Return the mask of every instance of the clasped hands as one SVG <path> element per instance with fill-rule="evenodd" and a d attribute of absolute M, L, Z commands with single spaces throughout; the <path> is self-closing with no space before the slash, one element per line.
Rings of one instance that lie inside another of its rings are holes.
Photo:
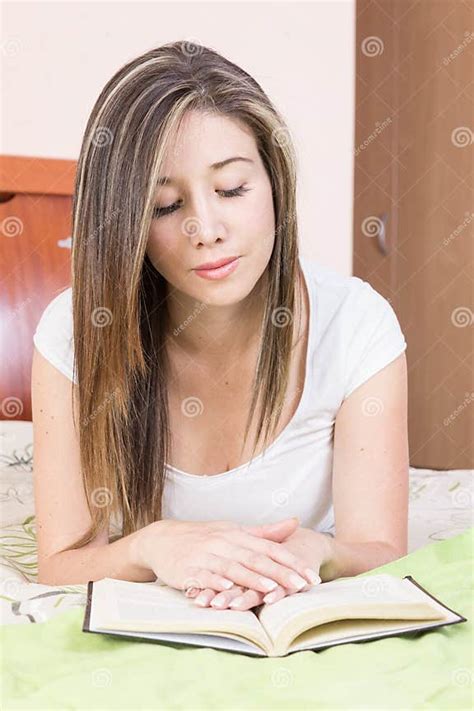
<path fill-rule="evenodd" d="M 185 590 L 185 595 L 190 598 L 194 598 L 194 603 L 200 606 L 221 609 L 247 610 L 259 605 L 274 603 L 288 595 L 309 590 L 313 585 L 322 583 L 318 573 L 321 565 L 329 559 L 328 538 L 323 533 L 299 526 L 298 518 L 290 518 L 277 523 L 254 526 L 242 526 L 246 531 L 256 536 L 284 544 L 287 549 L 301 559 L 306 560 L 310 569 L 315 571 L 314 582 L 310 584 L 295 572 L 295 587 L 289 588 L 278 584 L 270 591 L 265 593 L 235 584 L 226 591 L 217 591 L 210 588 L 200 588 L 192 587 Z"/>

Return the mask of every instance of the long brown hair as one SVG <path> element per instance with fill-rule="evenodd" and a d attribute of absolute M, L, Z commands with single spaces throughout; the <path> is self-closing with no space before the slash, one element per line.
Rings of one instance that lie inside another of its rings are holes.
<path fill-rule="evenodd" d="M 151 50 L 124 65 L 105 85 L 93 108 L 86 127 L 77 168 L 72 217 L 72 282 L 74 371 L 78 384 L 73 400 L 74 422 L 79 435 L 82 476 L 91 518 L 90 529 L 64 551 L 88 544 L 117 515 L 122 515 L 122 535 L 127 535 L 162 517 L 162 500 L 170 443 L 167 380 L 170 371 L 165 344 L 167 330 L 166 281 L 149 260 L 146 250 L 153 212 L 156 187 L 165 152 L 188 110 L 227 116 L 245 123 L 252 131 L 271 183 L 275 216 L 274 246 L 269 263 L 259 352 L 243 446 L 246 441 L 259 397 L 263 396 L 252 458 L 265 426 L 265 447 L 278 424 L 288 383 L 295 311 L 296 279 L 301 277 L 297 243 L 296 202 L 296 158 L 287 126 L 258 83 L 242 69 L 209 47 L 178 41 Z M 76 425 L 76 396 L 80 423 Z"/>

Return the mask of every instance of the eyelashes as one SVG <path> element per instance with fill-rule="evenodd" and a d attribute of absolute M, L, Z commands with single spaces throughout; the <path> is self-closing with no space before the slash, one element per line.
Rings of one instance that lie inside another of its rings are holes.
<path fill-rule="evenodd" d="M 158 207 L 154 208 L 153 215 L 153 219 L 157 219 L 160 217 L 165 216 L 171 214 L 176 211 L 179 207 L 179 202 L 176 202 L 171 205 L 163 208 Z M 216 191 L 220 194 L 225 198 L 230 198 L 242 196 L 246 192 L 250 191 L 250 188 L 246 188 L 242 185 L 238 187 L 230 190 L 224 191 L 226 190 Z"/>

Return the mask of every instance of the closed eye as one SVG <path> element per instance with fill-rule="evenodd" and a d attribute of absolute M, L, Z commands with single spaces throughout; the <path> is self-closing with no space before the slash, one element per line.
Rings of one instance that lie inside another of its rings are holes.
<path fill-rule="evenodd" d="M 180 206 L 180 202 L 178 201 L 169 206 L 161 208 L 162 207 L 155 207 L 153 213 L 153 219 L 158 219 L 158 218 L 172 213 L 176 211 Z M 242 196 L 246 192 L 250 191 L 250 188 L 246 188 L 242 185 L 234 189 L 217 191 L 216 192 L 225 198 L 229 198 Z"/>

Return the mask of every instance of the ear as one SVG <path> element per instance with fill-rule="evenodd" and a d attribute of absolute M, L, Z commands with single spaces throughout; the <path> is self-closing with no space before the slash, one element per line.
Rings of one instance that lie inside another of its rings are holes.
<path fill-rule="evenodd" d="M 278 542 L 282 541 L 294 532 L 299 525 L 299 517 L 291 517 L 293 518 L 284 519 L 280 521 L 269 524 L 265 524 L 254 526 L 242 526 L 243 530 L 256 536 L 269 539 Z"/>

